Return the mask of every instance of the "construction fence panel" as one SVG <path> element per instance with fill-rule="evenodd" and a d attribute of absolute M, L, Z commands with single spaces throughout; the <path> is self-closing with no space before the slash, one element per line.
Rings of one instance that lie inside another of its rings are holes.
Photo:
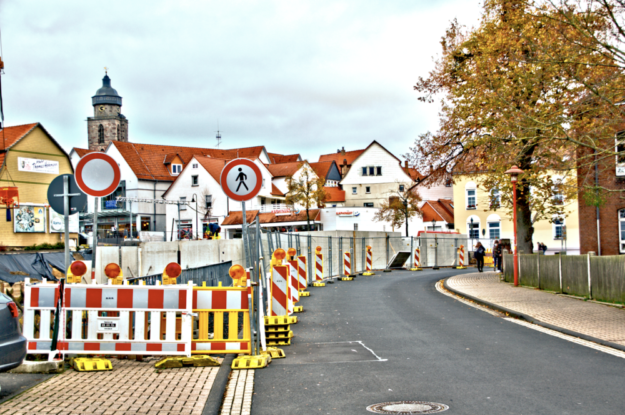
<path fill-rule="evenodd" d="M 562 255 L 562 289 L 563 293 L 579 296 L 589 296 L 588 273 L 588 267 L 587 256 L 583 255 L 576 256 Z"/>
<path fill-rule="evenodd" d="M 540 289 L 557 292 L 560 292 L 560 284 L 559 255 L 538 255 L 540 279 Z"/>
<path fill-rule="evenodd" d="M 520 268 L 522 271 L 520 274 L 519 284 L 534 287 L 538 287 L 538 254 L 518 254 L 520 264 Z"/>
<path fill-rule="evenodd" d="M 625 304 L 625 257 L 621 256 L 605 256 L 599 257 L 591 255 L 590 259 L 592 294 L 593 299 L 602 301 Z"/>

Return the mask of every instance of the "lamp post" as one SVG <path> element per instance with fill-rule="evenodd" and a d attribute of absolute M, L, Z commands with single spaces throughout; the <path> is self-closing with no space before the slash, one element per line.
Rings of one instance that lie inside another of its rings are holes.
<path fill-rule="evenodd" d="M 518 286 L 518 260 L 517 237 L 517 195 L 516 188 L 518 177 L 518 175 L 525 172 L 515 165 L 513 167 L 505 172 L 505 174 L 510 175 L 512 183 L 513 189 L 513 214 L 514 236 L 514 248 L 513 252 L 514 266 L 514 286 Z"/>
<path fill-rule="evenodd" d="M 405 208 L 406 229 L 406 237 L 410 236 L 409 235 L 408 226 L 408 201 L 405 199 L 402 201 Z"/>
<path fill-rule="evenodd" d="M 198 213 L 198 201 L 197 196 L 194 192 L 193 195 L 191 202 L 195 202 L 196 222 L 195 221 L 196 231 L 196 239 L 200 239 L 199 236 L 199 232 Z"/>
<path fill-rule="evenodd" d="M 434 234 L 435 240 L 434 246 L 435 250 L 435 258 L 434 265 L 432 269 L 434 270 L 438 270 L 439 268 L 437 264 L 438 246 L 437 236 L 438 235 Z M 434 217 L 432 220 L 432 231 L 435 232 L 435 225 L 436 221 Z"/>
<path fill-rule="evenodd" d="M 471 240 L 471 251 L 473 248 L 473 228 L 474 220 L 472 217 L 470 220 L 469 236 Z"/>

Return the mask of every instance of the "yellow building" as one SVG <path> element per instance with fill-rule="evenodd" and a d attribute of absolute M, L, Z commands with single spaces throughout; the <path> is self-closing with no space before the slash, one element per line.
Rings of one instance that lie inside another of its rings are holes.
<path fill-rule="evenodd" d="M 10 221 L 7 221 L 6 204 L 0 205 L 0 245 L 11 247 L 20 247 L 45 243 L 55 244 L 63 241 L 63 234 L 58 232 L 54 225 L 59 218 L 49 210 L 47 196 L 48 187 L 52 180 L 61 174 L 73 174 L 73 169 L 68 155 L 46 130 L 38 123 L 24 125 L 9 127 L 0 130 L 0 188 L 16 186 L 19 194 L 19 206 L 11 210 Z M 69 237 L 76 240 L 76 233 Z M 0 197 L 4 196 L 0 190 Z"/>
<path fill-rule="evenodd" d="M 478 187 L 480 182 L 479 177 L 458 174 L 454 176 L 453 192 L 454 196 L 454 218 L 455 228 L 472 239 L 474 245 L 479 239 L 486 248 L 491 248 L 496 239 L 509 239 L 512 245 L 514 240 L 512 213 L 502 208 L 495 210 L 491 209 L 491 195 L 486 189 Z M 580 247 L 579 235 L 578 200 L 574 200 L 564 201 L 564 210 L 568 215 L 564 218 L 558 218 L 552 224 L 547 220 L 541 220 L 534 224 L 534 232 L 533 236 L 534 252 L 537 252 L 537 243 L 540 242 L 546 245 L 548 254 L 560 250 L 565 246 L 569 254 L 578 254 Z"/>

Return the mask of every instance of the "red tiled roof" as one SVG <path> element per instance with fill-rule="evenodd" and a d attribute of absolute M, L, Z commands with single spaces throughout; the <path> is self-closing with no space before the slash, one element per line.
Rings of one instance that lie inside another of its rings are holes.
<path fill-rule="evenodd" d="M 233 149 L 229 150 L 171 146 L 133 143 L 114 141 L 112 143 L 119 151 L 139 179 L 150 180 L 174 181 L 177 176 L 172 176 L 164 162 L 167 157 L 170 161 L 176 154 L 186 166 L 192 157 L 198 155 L 221 159 L 229 160 L 240 157 L 245 158 L 258 158 L 265 147 L 260 146 L 240 149 Z"/>
<path fill-rule="evenodd" d="M 420 173 L 419 173 L 417 169 L 408 167 L 403 167 L 404 171 L 410 176 L 413 181 L 422 180 L 425 176 Z"/>
<path fill-rule="evenodd" d="M 344 160 L 347 160 L 347 165 L 351 165 L 356 158 L 362 154 L 366 150 L 362 149 L 362 150 L 347 151 L 344 155 L 340 153 L 335 153 L 323 155 L 320 156 L 318 162 L 332 161 L 336 161 L 337 166 L 341 166 Z"/>
<path fill-rule="evenodd" d="M 196 156 L 195 158 L 214 179 L 220 184 L 220 179 L 221 173 L 224 167 L 228 160 L 212 158 L 200 156 Z"/>
<path fill-rule="evenodd" d="M 328 174 L 333 163 L 333 161 L 324 161 L 320 162 L 314 163 L 309 163 L 309 164 L 313 170 L 314 170 L 318 177 L 322 178 L 326 178 Z"/>
<path fill-rule="evenodd" d="M 32 130 L 39 124 L 37 123 L 31 123 L 33 124 L 28 124 L 9 127 L 5 127 L 4 129 L 0 129 L 0 148 L 6 149 L 11 147 Z"/>
<path fill-rule="evenodd" d="M 258 215 L 260 223 L 273 223 L 296 222 L 307 222 L 306 211 L 302 210 L 295 214 L 289 215 L 281 215 L 277 216 L 272 213 L 261 213 L 257 210 L 246 211 L 246 223 L 252 223 Z M 223 226 L 232 225 L 242 225 L 242 211 L 233 211 L 227 216 L 222 223 Z M 309 213 L 311 221 L 319 220 L 320 213 L 320 209 L 311 209 Z"/>
<path fill-rule="evenodd" d="M 330 187 L 324 186 L 324 189 L 326 193 L 326 197 L 325 202 L 345 202 L 345 191 L 341 190 L 337 187 Z"/>
<path fill-rule="evenodd" d="M 78 148 L 74 147 L 73 149 L 80 158 L 81 156 L 81 158 L 87 154 L 97 151 L 98 150 L 94 150 Z"/>
<path fill-rule="evenodd" d="M 291 176 L 297 172 L 300 168 L 304 162 L 289 162 L 291 163 L 274 164 L 266 165 L 266 167 L 272 175 L 274 177 L 282 177 Z"/>
<path fill-rule="evenodd" d="M 282 155 L 274 153 L 268 153 L 268 158 L 269 156 L 270 163 L 275 164 L 287 163 L 291 162 L 295 162 L 299 161 L 302 157 L 298 154 L 288 155 Z"/>
<path fill-rule="evenodd" d="M 423 216 L 423 222 L 430 222 L 433 220 L 439 221 L 443 221 L 447 223 L 454 223 L 454 211 L 451 206 L 452 202 L 448 200 L 440 199 L 437 201 L 426 201 L 422 208 Z"/>
<path fill-rule="evenodd" d="M 277 196 L 284 196 L 284 195 L 272 182 L 272 190 L 271 194 Z"/>

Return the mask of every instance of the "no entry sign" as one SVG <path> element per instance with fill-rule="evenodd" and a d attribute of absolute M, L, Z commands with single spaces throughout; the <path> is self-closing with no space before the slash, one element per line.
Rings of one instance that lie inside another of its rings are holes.
<path fill-rule="evenodd" d="M 257 196 L 262 186 L 262 174 L 259 168 L 253 161 L 246 159 L 236 159 L 229 162 L 222 171 L 220 177 L 221 187 L 228 197 L 234 200 L 241 202 L 248 201 Z"/>
<path fill-rule="evenodd" d="M 77 184 L 82 191 L 90 196 L 101 197 L 108 196 L 116 190 L 120 182 L 121 176 L 119 167 L 114 159 L 105 153 L 95 152 L 86 155 L 79 160 L 75 170 L 75 179 Z"/>

